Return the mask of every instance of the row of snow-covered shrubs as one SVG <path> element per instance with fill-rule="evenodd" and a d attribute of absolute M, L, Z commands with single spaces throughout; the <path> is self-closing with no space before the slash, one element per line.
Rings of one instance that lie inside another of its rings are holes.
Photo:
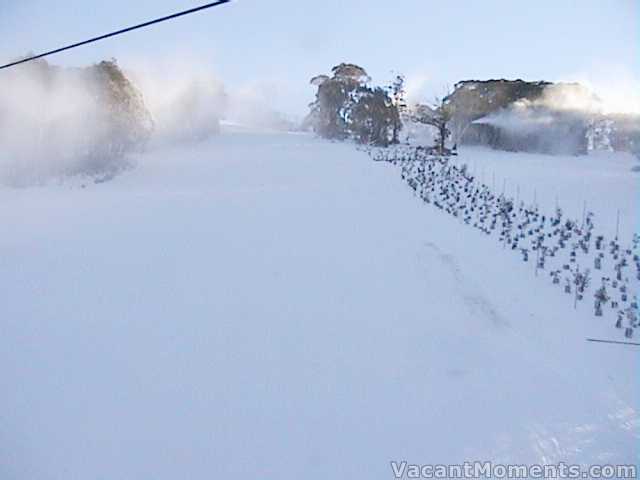
<path fill-rule="evenodd" d="M 541 212 L 537 206 L 529 206 L 503 194 L 498 195 L 471 175 L 466 166 L 455 166 L 447 157 L 431 155 L 423 148 L 399 147 L 371 152 L 375 160 L 390 162 L 401 167 L 401 176 L 422 200 L 498 241 L 504 249 L 517 253 L 522 261 L 533 263 L 536 276 L 546 275 L 554 285 L 560 286 L 576 307 L 588 297 L 593 301 L 592 309 L 595 316 L 610 318 L 615 327 L 622 330 L 626 338 L 632 338 L 636 328 L 640 327 L 637 292 L 640 285 L 640 235 L 634 235 L 630 245 L 624 247 L 618 239 L 608 239 L 596 234 L 593 214 L 589 212 L 581 222 L 567 218 L 559 207 L 552 215 Z M 599 278 L 593 279 L 596 271 Z"/>

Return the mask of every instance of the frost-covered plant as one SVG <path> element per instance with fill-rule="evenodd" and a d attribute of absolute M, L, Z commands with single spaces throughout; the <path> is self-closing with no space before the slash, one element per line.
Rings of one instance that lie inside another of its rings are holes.
<path fill-rule="evenodd" d="M 606 289 L 606 286 L 603 281 L 603 285 L 596 291 L 595 296 L 595 316 L 602 316 L 603 312 L 602 311 L 602 306 L 606 304 L 610 298 L 608 293 Z"/>
<path fill-rule="evenodd" d="M 583 295 L 590 282 L 590 270 L 588 269 L 581 271 L 577 266 L 573 273 L 573 284 L 575 285 L 575 289 L 574 308 L 577 306 L 577 302 L 583 298 Z"/>

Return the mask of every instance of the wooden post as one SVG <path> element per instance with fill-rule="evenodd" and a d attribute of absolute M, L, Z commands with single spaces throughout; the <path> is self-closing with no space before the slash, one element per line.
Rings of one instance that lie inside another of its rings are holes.
<path fill-rule="evenodd" d="M 574 281 L 574 287 L 575 292 L 574 299 L 574 309 L 577 309 L 578 293 L 579 289 L 579 285 Z M 579 271 L 579 267 L 576 267 L 576 273 L 574 277 L 574 280 L 577 279 L 578 277 Z"/>

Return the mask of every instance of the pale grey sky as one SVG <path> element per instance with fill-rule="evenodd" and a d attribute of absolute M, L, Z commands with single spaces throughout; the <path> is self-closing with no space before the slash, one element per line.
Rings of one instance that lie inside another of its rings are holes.
<path fill-rule="evenodd" d="M 125 68 L 133 68 L 141 60 L 152 62 L 183 57 L 209 64 L 227 85 L 246 85 L 262 90 L 275 107 L 290 113 L 302 114 L 314 95 L 307 79 L 342 61 L 355 62 L 365 67 L 378 83 L 387 82 L 396 70 L 408 76 L 411 89 L 425 96 L 441 93 L 445 86 L 462 79 L 497 77 L 558 80 L 585 80 L 621 91 L 640 80 L 640 0 L 482 0 L 434 1 L 430 0 L 360 1 L 236 0 L 225 6 L 52 57 L 51 62 L 67 65 L 82 65 L 115 56 Z M 7 60 L 30 51 L 39 52 L 132 24 L 205 3 L 207 0 L 122 0 L 100 1 L 78 0 L 0 0 L 0 60 Z"/>

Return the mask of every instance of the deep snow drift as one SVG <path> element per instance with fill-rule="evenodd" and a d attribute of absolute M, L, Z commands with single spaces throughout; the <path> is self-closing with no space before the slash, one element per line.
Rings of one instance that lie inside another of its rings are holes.
<path fill-rule="evenodd" d="M 394 478 L 389 462 L 444 463 L 481 459 L 520 463 L 636 463 L 640 428 L 638 416 L 637 347 L 586 343 L 585 337 L 610 338 L 612 325 L 573 309 L 563 294 L 493 242 L 416 199 L 390 164 L 374 162 L 350 145 L 326 143 L 304 135 L 227 133 L 206 143 L 142 156 L 137 168 L 106 183 L 82 188 L 76 183 L 29 189 L 0 189 L 0 267 L 2 344 L 0 362 L 3 395 L 0 399 L 0 476 L 4 479 L 45 478 L 268 478 L 299 479 Z M 584 191 L 611 191 L 611 178 L 577 158 L 562 160 L 565 181 L 589 185 Z M 484 152 L 484 157 L 516 182 L 506 158 L 531 163 L 529 181 L 537 184 L 536 164 L 555 159 Z M 634 176 L 624 165 L 630 179 L 619 199 L 629 205 L 635 200 Z M 582 198 L 569 200 L 573 187 L 559 198 L 565 208 L 582 209 Z M 477 151 L 469 150 L 459 159 L 472 165 Z M 563 176 L 558 174 L 548 188 L 561 188 Z"/>

